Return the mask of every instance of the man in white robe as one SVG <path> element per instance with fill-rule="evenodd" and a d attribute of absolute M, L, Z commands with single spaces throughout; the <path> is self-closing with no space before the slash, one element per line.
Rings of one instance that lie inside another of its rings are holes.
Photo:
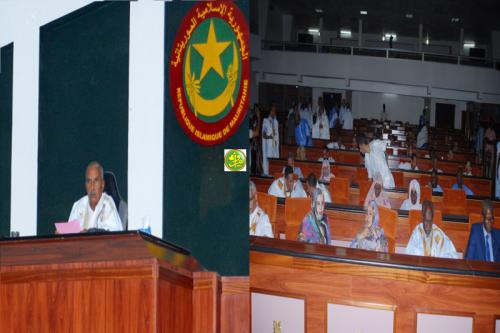
<path fill-rule="evenodd" d="M 388 166 L 385 154 L 386 146 L 387 146 L 386 142 L 377 139 L 372 141 L 369 144 L 366 137 L 363 133 L 359 133 L 361 134 L 356 135 L 356 141 L 358 145 L 361 152 L 364 153 L 365 166 L 368 174 L 368 178 L 372 179 L 379 172 L 383 183 L 383 187 L 387 189 L 394 188 L 395 186 L 394 180 L 391 172 Z"/>
<path fill-rule="evenodd" d="M 295 181 L 293 178 L 293 168 L 287 165 L 285 168 L 284 176 L 277 179 L 272 183 L 268 190 L 268 194 L 278 197 L 285 198 L 290 197 L 294 198 L 301 197 L 305 198 L 307 196 L 300 181 Z"/>
<path fill-rule="evenodd" d="M 339 121 L 342 126 L 342 123 L 344 118 L 344 114 L 345 114 L 347 108 L 346 101 L 345 99 L 342 99 L 341 104 L 339 111 Z"/>
<path fill-rule="evenodd" d="M 273 104 L 271 108 L 269 117 L 265 118 L 262 125 L 262 143 L 263 165 L 263 169 L 264 175 L 269 175 L 269 163 L 268 158 L 279 158 L 279 133 L 278 122 L 276 118 L 276 106 Z"/>
<path fill-rule="evenodd" d="M 457 259 L 458 255 L 454 246 L 450 239 L 446 235 L 439 227 L 433 224 L 434 210 L 432 202 L 427 200 L 423 202 L 422 213 L 422 217 L 423 221 L 414 229 L 406 248 L 406 254 L 415 255 Z"/>
<path fill-rule="evenodd" d="M 318 112 L 316 113 L 315 122 L 313 125 L 312 130 L 312 137 L 316 139 L 325 139 L 329 140 L 330 138 L 330 130 L 328 117 L 322 102 L 319 106 Z"/>
<path fill-rule="evenodd" d="M 249 231 L 250 235 L 255 236 L 261 236 L 273 238 L 272 226 L 270 222 L 267 214 L 258 206 L 257 197 L 257 193 L 255 184 L 250 180 L 249 191 L 249 200 L 250 198 L 249 207 Z"/>
<path fill-rule="evenodd" d="M 104 186 L 103 168 L 99 163 L 94 161 L 87 166 L 86 173 L 86 180 L 85 184 L 87 195 L 74 203 L 70 214 L 69 221 L 78 220 L 82 229 L 84 232 L 90 229 L 102 229 L 110 231 L 122 231 L 122 224 L 119 215 L 112 197 L 103 192 Z"/>
<path fill-rule="evenodd" d="M 353 128 L 353 116 L 348 103 L 347 102 L 345 110 L 341 119 L 342 125 L 342 129 L 348 130 L 352 130 Z"/>

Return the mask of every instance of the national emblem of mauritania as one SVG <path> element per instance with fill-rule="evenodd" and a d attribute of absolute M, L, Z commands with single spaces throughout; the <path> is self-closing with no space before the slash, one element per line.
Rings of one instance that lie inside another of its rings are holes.
<path fill-rule="evenodd" d="M 248 25 L 243 15 L 234 2 L 218 1 L 200 3 L 194 6 L 184 18 L 173 45 L 169 64 L 170 72 L 170 95 L 178 121 L 189 136 L 198 143 L 205 145 L 212 145 L 223 142 L 235 132 L 244 118 L 248 107 L 249 89 L 249 64 Z"/>

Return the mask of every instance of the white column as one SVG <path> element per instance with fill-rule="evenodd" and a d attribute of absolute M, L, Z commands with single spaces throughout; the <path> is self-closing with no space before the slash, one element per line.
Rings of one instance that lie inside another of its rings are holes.
<path fill-rule="evenodd" d="M 11 230 L 20 232 L 21 236 L 36 235 L 37 227 L 37 176 L 38 154 L 38 127 L 39 49 L 39 27 L 35 24 L 27 24 L 22 27 L 23 33 L 17 35 L 14 42 L 13 73 L 12 130 L 11 198 Z"/>
<path fill-rule="evenodd" d="M 164 118 L 163 114 L 165 62 L 169 55 L 164 55 L 164 1 L 143 0 L 130 3 L 129 87 L 129 120 L 128 153 L 128 201 L 129 217 L 128 227 L 130 231 L 141 227 L 143 218 L 149 219 L 151 223 L 152 235 L 162 238 L 163 214 L 163 143 Z"/>

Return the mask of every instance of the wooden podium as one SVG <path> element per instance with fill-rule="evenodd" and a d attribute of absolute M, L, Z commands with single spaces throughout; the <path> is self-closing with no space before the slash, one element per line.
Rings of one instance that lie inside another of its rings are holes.
<path fill-rule="evenodd" d="M 20 238 L 0 241 L 0 332 L 208 332 L 249 332 L 249 286 L 247 277 L 221 277 L 216 273 L 206 271 L 188 251 L 149 235 L 137 232 Z"/>

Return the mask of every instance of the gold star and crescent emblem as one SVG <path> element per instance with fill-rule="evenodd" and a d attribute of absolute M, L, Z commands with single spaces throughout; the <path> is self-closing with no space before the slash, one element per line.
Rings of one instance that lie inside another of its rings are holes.
<path fill-rule="evenodd" d="M 224 78 L 220 56 L 231 43 L 228 41 L 222 42 L 218 42 L 214 28 L 213 20 L 211 20 L 207 39 L 206 43 L 197 43 L 192 45 L 197 52 L 203 57 L 203 63 L 201 72 L 199 80 L 204 80 L 203 79 L 210 69 L 212 69 L 222 78 Z"/>
<path fill-rule="evenodd" d="M 216 31 L 213 20 L 210 21 L 207 38 L 205 43 L 194 43 L 187 48 L 186 65 L 184 76 L 188 98 L 193 107 L 196 117 L 199 114 L 206 117 L 214 117 L 221 113 L 229 104 L 234 105 L 233 95 L 235 90 L 239 67 L 238 54 L 234 41 L 219 41 L 217 37 Z M 200 95 L 200 90 L 203 80 L 211 69 L 222 78 L 227 80 L 228 82 L 223 92 L 213 99 L 207 99 Z M 191 48 L 197 51 L 203 59 L 202 64 L 202 68 L 198 79 L 195 74 L 191 69 Z M 233 62 L 228 67 L 226 73 L 224 73 L 221 58 L 222 53 L 232 44 L 233 56 Z"/>

